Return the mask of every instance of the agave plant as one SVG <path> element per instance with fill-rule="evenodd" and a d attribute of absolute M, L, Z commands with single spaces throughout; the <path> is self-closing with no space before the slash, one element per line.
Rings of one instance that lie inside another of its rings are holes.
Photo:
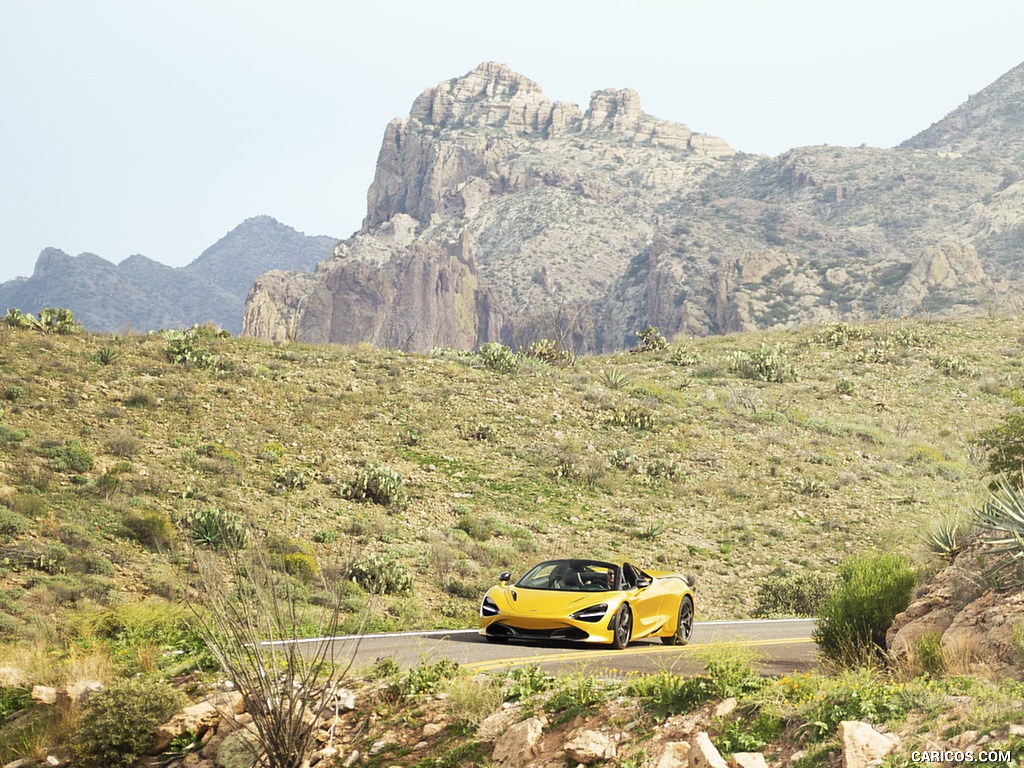
<path fill-rule="evenodd" d="M 952 563 L 965 547 L 969 533 L 969 527 L 962 517 L 953 516 L 940 519 L 934 523 L 924 535 L 924 542 L 929 549 L 943 559 Z"/>
<path fill-rule="evenodd" d="M 997 560 L 990 570 L 991 574 L 997 574 L 1012 566 L 1017 566 L 1016 580 L 1024 582 L 1024 497 L 1019 489 L 1010 484 L 1004 477 L 1000 477 L 984 503 L 973 511 L 979 527 L 988 532 L 985 538 L 987 547 L 984 553 L 991 556 L 997 556 Z"/>

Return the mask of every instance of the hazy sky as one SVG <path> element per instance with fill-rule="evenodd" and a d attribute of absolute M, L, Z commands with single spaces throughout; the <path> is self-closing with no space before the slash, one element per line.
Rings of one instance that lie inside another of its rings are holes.
<path fill-rule="evenodd" d="M 636 88 L 646 112 L 723 138 L 740 151 L 775 155 L 795 146 L 815 144 L 892 146 L 930 125 L 1024 59 L 1024 4 L 1017 0 L 861 0 L 678 0 L 621 2 L 554 0 L 495 3 L 450 0 L 378 3 L 176 0 L 160 3 L 134 0 L 0 0 L 0 281 L 31 273 L 38 251 L 50 245 L 74 254 L 88 250 L 116 263 L 134 252 L 176 266 L 185 265 L 245 218 L 265 213 L 309 234 L 349 235 L 360 225 L 382 133 L 389 118 L 406 116 L 411 102 L 426 87 L 465 73 L 484 60 L 503 61 L 540 84 L 550 98 L 586 105 L 591 91 L 606 87 Z"/>

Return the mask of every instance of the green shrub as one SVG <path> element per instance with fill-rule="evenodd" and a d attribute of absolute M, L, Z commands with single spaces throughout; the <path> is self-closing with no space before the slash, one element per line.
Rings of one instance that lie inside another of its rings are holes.
<path fill-rule="evenodd" d="M 433 663 L 425 662 L 411 668 L 398 684 L 398 692 L 404 695 L 408 695 L 437 692 L 440 683 L 456 676 L 459 672 L 459 663 L 447 659 L 443 659 Z"/>
<path fill-rule="evenodd" d="M 405 503 L 406 497 L 404 486 L 404 480 L 401 475 L 384 465 L 368 464 L 357 472 L 356 480 L 346 488 L 345 497 L 355 501 L 366 501 L 385 506 L 400 506 Z"/>
<path fill-rule="evenodd" d="M 673 365 L 681 367 L 694 367 L 702 363 L 702 357 L 697 352 L 692 352 L 682 345 L 678 345 L 673 348 L 670 357 L 670 361 Z"/>
<path fill-rule="evenodd" d="M 92 469 L 94 462 L 92 455 L 76 440 L 68 440 L 62 445 L 50 445 L 43 448 L 43 455 L 50 459 L 51 466 L 58 472 L 83 473 Z"/>
<path fill-rule="evenodd" d="M 305 583 L 308 583 L 314 580 L 318 574 L 318 569 L 316 561 L 312 555 L 302 552 L 293 552 L 284 556 L 284 569 L 287 574 Z"/>
<path fill-rule="evenodd" d="M 562 348 L 554 341 L 545 338 L 530 343 L 519 351 L 520 356 L 542 361 L 554 365 L 574 365 L 576 361 L 576 356 L 572 351 Z"/>
<path fill-rule="evenodd" d="M 856 384 L 851 380 L 844 378 L 840 378 L 835 385 L 835 392 L 840 395 L 851 396 L 855 394 L 856 390 Z"/>
<path fill-rule="evenodd" d="M 311 480 L 309 476 L 302 471 L 292 468 L 288 468 L 278 471 L 275 475 L 275 487 L 280 490 L 289 491 L 305 489 L 310 484 Z"/>
<path fill-rule="evenodd" d="M 53 332 L 64 335 L 80 332 L 82 327 L 75 318 L 72 311 L 66 308 L 52 308 L 46 307 L 39 312 L 38 325 L 43 332 Z"/>
<path fill-rule="evenodd" d="M 814 343 L 822 344 L 829 347 L 836 348 L 846 345 L 850 341 L 867 339 L 867 333 L 864 329 L 844 323 L 837 323 L 821 330 L 812 337 Z"/>
<path fill-rule="evenodd" d="M 215 549 L 238 549 L 244 547 L 247 539 L 247 531 L 241 520 L 233 513 L 219 508 L 205 507 L 192 511 L 188 518 L 188 523 L 193 540 L 202 545 Z"/>
<path fill-rule="evenodd" d="M 708 676 L 713 683 L 720 698 L 734 697 L 741 698 L 758 692 L 765 686 L 765 680 L 754 666 L 760 657 L 753 647 L 735 644 L 721 644 L 700 649 L 695 653 L 696 657 L 703 662 Z"/>
<path fill-rule="evenodd" d="M 3 397 L 6 401 L 19 404 L 27 402 L 29 398 L 29 393 L 26 387 L 21 384 L 15 383 L 7 386 L 3 393 Z"/>
<path fill-rule="evenodd" d="M 988 470 L 995 475 L 1005 475 L 1012 484 L 1019 486 L 1024 482 L 1024 390 L 1014 390 L 1009 395 L 1015 407 L 1003 416 L 1000 424 L 981 433 L 975 440 L 988 452 Z"/>
<path fill-rule="evenodd" d="M 165 331 L 163 335 L 166 343 L 165 352 L 166 358 L 172 363 L 199 368 L 216 368 L 220 361 L 220 357 L 210 352 L 201 342 L 201 333 L 195 326 L 186 330 L 175 330 Z"/>
<path fill-rule="evenodd" d="M 29 707 L 32 703 L 31 692 L 29 688 L 18 686 L 11 687 L 0 687 L 0 721 L 7 721 L 8 717 Z"/>
<path fill-rule="evenodd" d="M 786 353 L 781 345 L 769 345 L 763 342 L 757 349 L 750 353 L 737 352 L 731 360 L 730 366 L 734 372 L 744 378 L 769 382 L 782 383 L 796 381 L 796 372 Z"/>
<path fill-rule="evenodd" d="M 543 673 L 538 665 L 513 668 L 505 673 L 506 682 L 503 688 L 505 699 L 509 701 L 518 701 L 528 698 L 536 693 L 548 690 L 552 686 L 553 678 Z"/>
<path fill-rule="evenodd" d="M 801 571 L 794 573 L 773 573 L 763 579 L 759 586 L 754 616 L 759 617 L 788 616 L 813 616 L 817 615 L 836 586 L 836 580 L 833 576 L 819 572 Z"/>
<path fill-rule="evenodd" d="M 381 555 L 374 553 L 370 553 L 356 562 L 351 571 L 351 578 L 364 589 L 372 594 L 389 595 L 403 595 L 412 592 L 413 578 L 407 566 L 394 555 Z"/>
<path fill-rule="evenodd" d="M 139 388 L 133 388 L 125 400 L 125 404 L 131 407 L 152 408 L 158 404 L 158 399 L 151 393 L 146 390 Z"/>
<path fill-rule="evenodd" d="M 944 356 L 936 358 L 932 361 L 934 367 L 943 374 L 950 377 L 972 377 L 978 374 L 971 364 L 964 359 L 953 356 Z"/>
<path fill-rule="evenodd" d="M 160 511 L 148 510 L 139 510 L 129 512 L 122 521 L 130 536 L 144 546 L 157 549 L 167 546 L 172 540 L 174 533 L 174 527 L 168 515 Z"/>
<path fill-rule="evenodd" d="M 501 373 L 513 373 L 518 367 L 518 361 L 511 349 L 497 342 L 487 342 L 480 347 L 478 354 L 479 359 L 483 366 L 493 371 Z"/>
<path fill-rule="evenodd" d="M 769 711 L 761 710 L 750 720 L 740 718 L 728 721 L 714 736 L 713 742 L 724 757 L 740 752 L 760 752 L 768 744 L 780 736 L 785 729 L 785 721 L 779 716 Z"/>
<path fill-rule="evenodd" d="M 9 536 L 13 536 L 24 532 L 28 530 L 28 521 L 21 515 L 7 508 L 6 506 L 0 505 L 0 535 Z"/>
<path fill-rule="evenodd" d="M 39 321 L 30 313 L 24 313 L 20 310 L 16 308 L 9 308 L 4 318 L 4 323 L 8 328 L 25 330 L 39 327 Z"/>
<path fill-rule="evenodd" d="M 148 750 L 152 743 L 154 730 L 186 705 L 186 696 L 165 683 L 156 683 L 141 679 L 115 681 L 91 698 L 87 704 L 79 725 L 77 752 L 84 765 L 96 768 L 131 768 Z"/>
<path fill-rule="evenodd" d="M 640 344 L 637 350 L 641 352 L 650 352 L 661 351 L 667 349 L 668 343 L 664 335 L 662 335 L 657 327 L 651 326 L 647 326 L 645 329 L 635 332 L 635 336 L 639 339 Z"/>
<path fill-rule="evenodd" d="M 314 533 L 311 538 L 313 542 L 321 544 L 329 544 L 337 541 L 340 537 L 340 533 L 335 529 L 321 529 Z"/>
<path fill-rule="evenodd" d="M 885 647 L 885 635 L 896 615 L 907 607 L 916 581 L 916 574 L 907 560 L 897 554 L 881 553 L 852 559 L 841 567 L 840 584 L 825 603 L 818 617 L 813 637 L 823 655 L 829 660 L 848 666 L 855 666 L 881 657 Z"/>
<path fill-rule="evenodd" d="M 644 707 L 650 710 L 660 718 L 691 712 L 703 704 L 719 695 L 718 689 L 713 680 L 705 675 L 686 677 L 674 674 L 668 671 L 662 671 L 657 673 L 642 675 L 631 680 L 627 687 L 627 693 L 640 700 Z"/>
<path fill-rule="evenodd" d="M 31 435 L 31 431 L 12 428 L 0 423 L 0 447 L 17 445 Z"/>
<path fill-rule="evenodd" d="M 654 431 L 656 424 L 655 414 L 648 409 L 641 406 L 626 406 L 625 408 L 617 409 L 612 413 L 611 424 L 615 426 L 620 426 L 641 431 Z"/>
<path fill-rule="evenodd" d="M 258 458 L 263 461 L 272 463 L 280 460 L 285 455 L 286 451 L 283 445 L 278 442 L 265 442 L 258 453 Z"/>

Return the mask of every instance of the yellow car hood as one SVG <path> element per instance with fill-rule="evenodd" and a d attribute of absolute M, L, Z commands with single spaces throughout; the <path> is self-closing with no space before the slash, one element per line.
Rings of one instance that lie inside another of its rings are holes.
<path fill-rule="evenodd" d="M 618 591 L 594 592 L 578 592 L 528 589 L 513 586 L 492 589 L 490 595 L 502 613 L 512 614 L 565 616 L 583 608 L 601 603 L 611 603 L 621 599 L 622 593 Z M 517 596 L 512 599 L 512 592 Z"/>

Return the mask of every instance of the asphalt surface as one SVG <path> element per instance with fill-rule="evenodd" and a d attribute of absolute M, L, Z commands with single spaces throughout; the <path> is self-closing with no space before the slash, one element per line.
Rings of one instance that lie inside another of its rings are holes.
<path fill-rule="evenodd" d="M 354 669 L 366 668 L 378 658 L 391 657 L 404 669 L 421 663 L 448 659 L 471 671 L 495 671 L 516 667 L 538 665 L 545 672 L 581 671 L 604 675 L 622 675 L 634 672 L 655 672 L 666 669 L 682 673 L 701 672 L 700 650 L 716 644 L 737 644 L 754 649 L 760 657 L 758 666 L 765 674 L 780 674 L 811 669 L 815 663 L 815 646 L 811 639 L 814 621 L 807 619 L 709 622 L 696 622 L 690 644 L 682 647 L 665 646 L 658 639 L 637 641 L 621 652 L 607 647 L 557 642 L 491 643 L 480 636 L 476 630 L 396 633 L 302 640 L 301 644 L 312 649 L 325 642 L 330 643 L 330 653 L 337 662 L 352 659 Z"/>

